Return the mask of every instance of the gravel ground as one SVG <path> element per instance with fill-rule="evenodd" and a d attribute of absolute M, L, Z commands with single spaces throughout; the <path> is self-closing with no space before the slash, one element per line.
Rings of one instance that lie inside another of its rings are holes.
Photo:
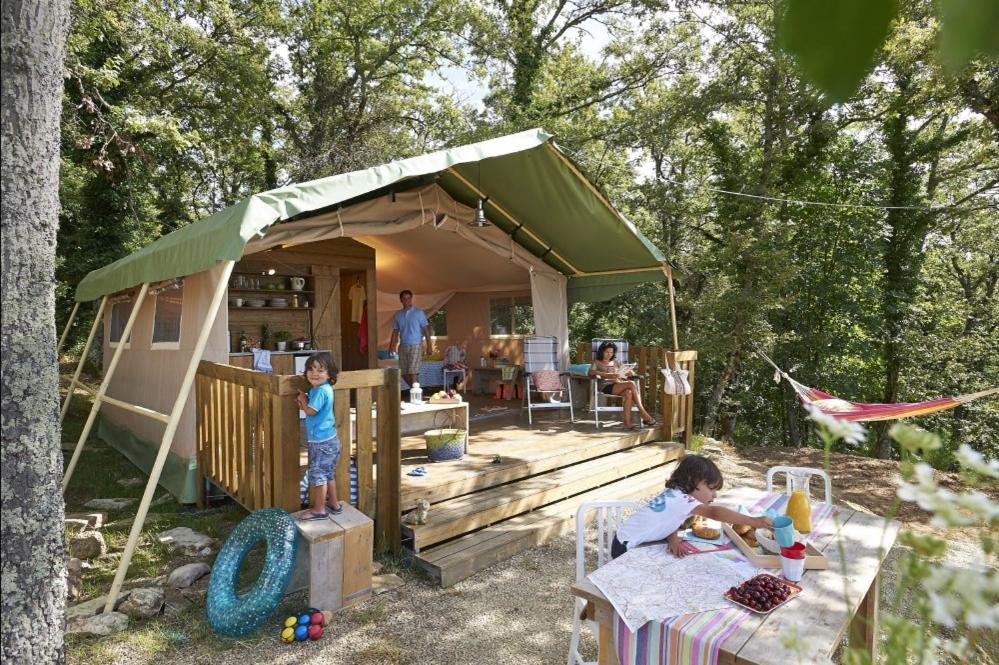
<path fill-rule="evenodd" d="M 283 645 L 278 638 L 281 617 L 275 616 L 260 638 L 245 643 L 200 641 L 184 646 L 178 644 L 168 653 L 151 653 L 126 642 L 110 647 L 109 659 L 114 663 L 131 664 L 155 662 L 231 664 L 262 663 L 315 663 L 359 665 L 434 664 L 451 665 L 489 663 L 519 665 L 565 662 L 571 627 L 572 600 L 567 591 L 574 577 L 575 535 L 569 534 L 526 552 L 443 591 L 418 572 L 402 571 L 405 585 L 338 615 L 325 637 L 317 642 Z M 719 463 L 728 486 L 765 487 L 762 469 L 787 458 L 788 451 L 756 449 L 744 456 L 727 447 L 707 453 Z M 878 512 L 887 493 L 866 493 L 860 484 L 876 480 L 880 487 L 890 485 L 888 462 L 864 460 L 871 474 L 846 474 L 833 480 L 837 498 L 846 497 L 851 506 Z M 968 562 L 974 553 L 974 533 L 951 534 L 951 562 L 957 566 Z M 883 574 L 883 607 L 891 607 L 895 579 L 891 564 L 902 551 L 898 545 L 890 553 Z M 595 641 L 584 632 L 583 654 L 595 660 Z M 899 516 L 906 524 L 925 521 L 925 516 L 905 513 Z M 291 606 L 304 604 L 304 599 L 292 599 Z"/>

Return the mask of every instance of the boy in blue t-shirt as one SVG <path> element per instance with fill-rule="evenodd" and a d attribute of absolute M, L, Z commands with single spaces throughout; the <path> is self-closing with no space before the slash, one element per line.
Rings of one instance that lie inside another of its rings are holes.
<path fill-rule="evenodd" d="M 339 372 L 330 353 L 321 352 L 309 356 L 305 368 L 305 377 L 312 386 L 307 395 L 299 391 L 297 398 L 298 405 L 306 414 L 306 424 L 308 444 L 308 475 L 312 498 L 311 508 L 299 514 L 299 520 L 312 520 L 327 519 L 328 513 L 339 514 L 344 510 L 338 499 L 335 478 L 335 469 L 340 455 L 341 447 L 336 432 L 333 412 L 334 394 L 332 387 L 336 381 Z"/>

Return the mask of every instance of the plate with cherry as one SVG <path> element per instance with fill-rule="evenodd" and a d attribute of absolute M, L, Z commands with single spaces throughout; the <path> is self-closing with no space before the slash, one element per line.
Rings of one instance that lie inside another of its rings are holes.
<path fill-rule="evenodd" d="M 745 581 L 737 587 L 732 587 L 722 595 L 734 603 L 753 612 L 761 614 L 766 614 L 786 603 L 803 591 L 802 587 L 788 581 L 769 574 L 759 574 Z"/>

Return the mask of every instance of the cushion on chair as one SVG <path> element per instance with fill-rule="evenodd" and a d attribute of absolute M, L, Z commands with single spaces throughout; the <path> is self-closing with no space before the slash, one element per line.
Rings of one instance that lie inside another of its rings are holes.
<path fill-rule="evenodd" d="M 560 373 L 556 370 L 539 370 L 532 374 L 533 383 L 536 389 L 541 392 L 553 392 L 563 390 L 560 378 Z"/>

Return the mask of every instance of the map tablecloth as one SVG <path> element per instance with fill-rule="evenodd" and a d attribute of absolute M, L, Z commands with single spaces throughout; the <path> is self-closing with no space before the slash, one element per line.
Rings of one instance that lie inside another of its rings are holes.
<path fill-rule="evenodd" d="M 652 619 L 636 630 L 630 627 L 617 604 L 615 608 L 619 613 L 614 623 L 614 637 L 620 665 L 716 665 L 721 644 L 751 616 L 750 612 L 721 599 L 721 604 L 705 603 L 722 609 L 704 608 L 709 611 L 697 611 L 666 619 Z M 835 508 L 824 504 L 813 504 L 813 531 L 802 540 L 809 542 L 832 530 L 835 522 L 831 519 Z M 752 567 L 737 549 L 686 556 L 682 561 L 692 561 L 704 564 L 711 559 L 722 559 Z M 786 494 L 762 494 L 761 499 L 749 508 L 751 514 L 758 514 L 769 508 L 781 513 L 787 500 Z M 671 564 L 664 569 L 661 576 L 675 581 L 682 578 L 673 576 L 683 570 Z M 606 596 L 606 592 L 594 578 L 600 570 L 612 565 L 608 564 L 589 576 Z M 628 610 L 635 616 L 636 610 L 628 603 Z M 613 563 L 625 559 L 623 555 Z M 728 583 L 723 590 L 733 585 Z"/>

